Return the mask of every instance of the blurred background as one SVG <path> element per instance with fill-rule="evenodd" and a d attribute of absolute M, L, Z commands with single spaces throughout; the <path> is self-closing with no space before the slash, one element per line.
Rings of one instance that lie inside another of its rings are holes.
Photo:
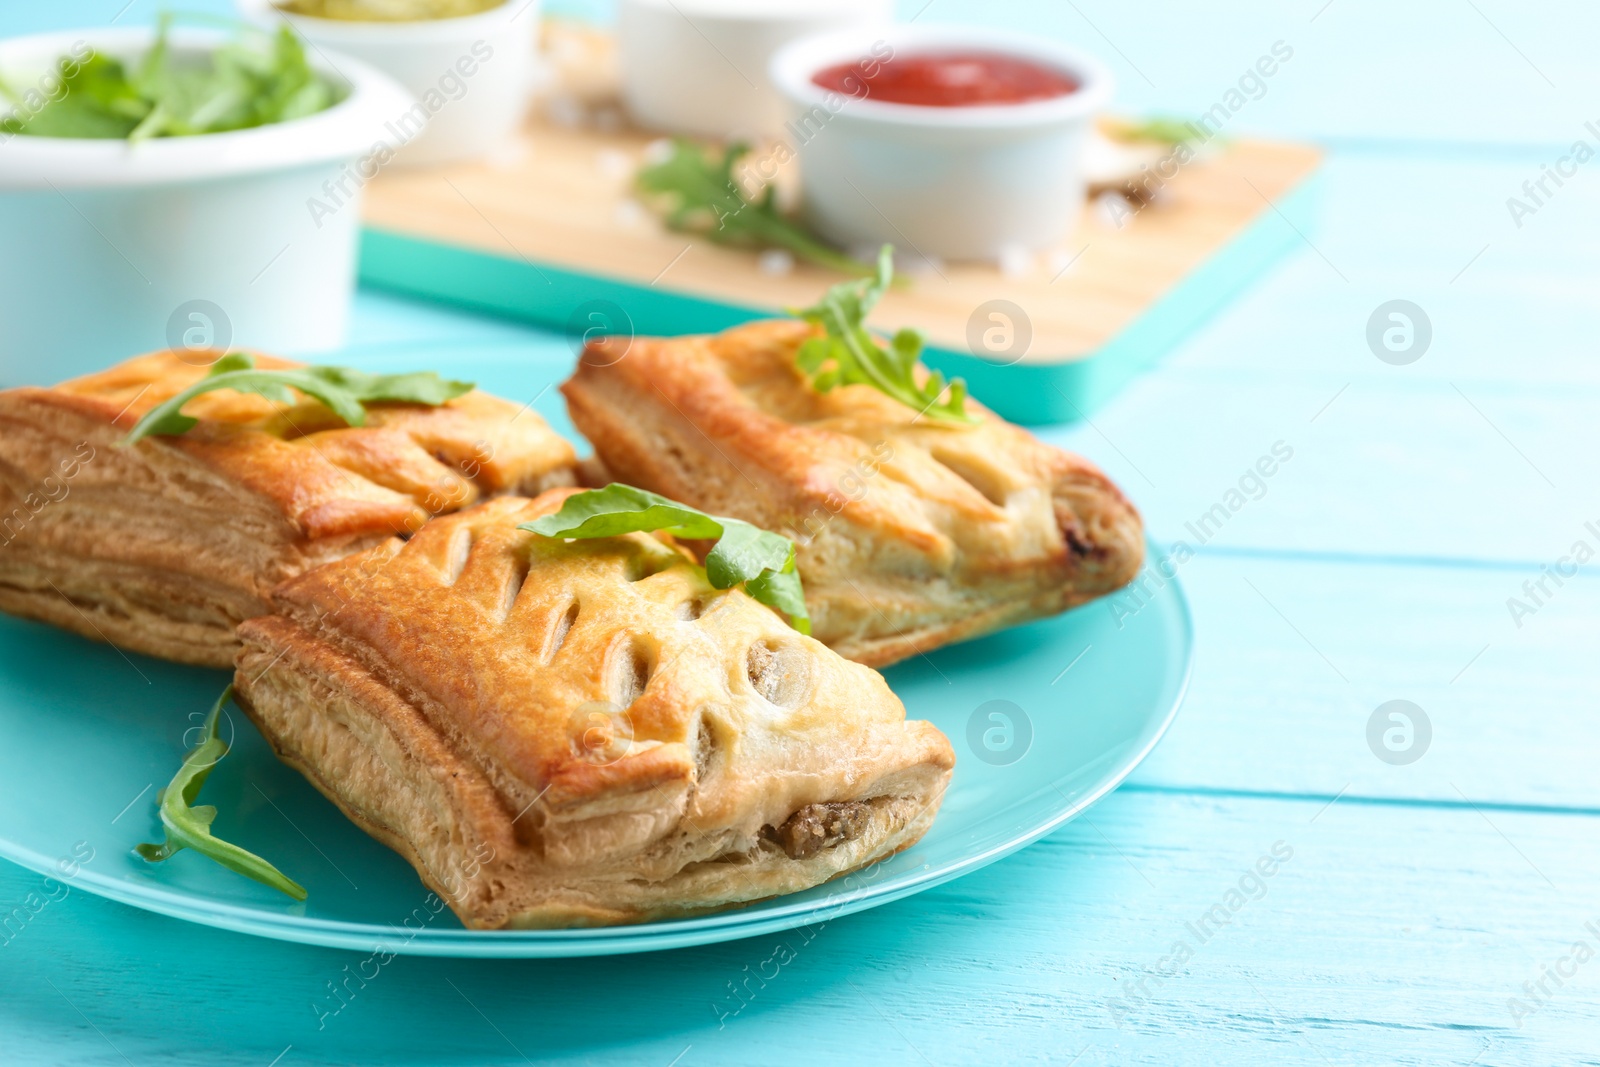
<path fill-rule="evenodd" d="M 1409 146 L 1492 145 L 1507 149 L 1570 143 L 1600 101 L 1600 76 L 1587 49 L 1600 29 L 1600 12 L 1586 4 L 1516 4 L 1498 0 L 1421 0 L 1401 5 L 1372 0 L 1306 0 L 1198 5 L 1166 0 L 1127 5 L 1081 0 L 902 0 L 895 5 L 898 20 L 982 23 L 1071 41 L 1102 56 L 1118 76 L 1119 110 L 1188 114 L 1205 108 L 1277 38 L 1294 46 L 1293 78 L 1281 79 L 1239 119 L 1239 129 L 1335 141 L 1352 148 L 1400 140 Z M 8 3 L 0 17 L 7 35 L 108 23 L 147 22 L 164 6 L 155 0 L 60 0 L 47 4 Z M 544 0 L 545 14 L 609 22 L 615 6 L 606 0 Z M 231 14 L 232 0 L 186 0 L 173 9 Z"/>

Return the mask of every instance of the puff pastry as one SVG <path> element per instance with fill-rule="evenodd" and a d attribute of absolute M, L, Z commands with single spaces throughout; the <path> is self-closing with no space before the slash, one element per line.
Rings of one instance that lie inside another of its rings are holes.
<path fill-rule="evenodd" d="M 571 490 L 553 490 L 531 501 L 505 497 L 429 523 L 406 544 L 396 539 L 293 579 L 274 593 L 277 613 L 243 623 L 236 681 L 240 702 L 278 751 L 370 834 L 402 853 L 470 928 L 549 927 L 619 923 L 690 914 L 808 888 L 911 845 L 932 821 L 954 764 L 949 742 L 930 723 L 906 720 L 903 707 L 876 672 L 841 658 L 738 590 L 716 591 L 683 551 L 647 534 L 571 542 L 518 531 L 516 525 L 555 511 Z"/>
<path fill-rule="evenodd" d="M 476 391 L 436 408 L 401 404 L 373 405 L 364 428 L 349 428 L 318 403 L 285 404 L 229 391 L 202 394 L 184 409 L 201 423 L 181 437 L 147 437 L 129 449 L 117 444 L 143 414 L 207 373 L 196 354 L 162 352 L 132 359 L 109 370 L 49 388 L 18 388 L 0 392 L 0 610 L 53 623 L 132 650 L 190 663 L 230 668 L 237 646 L 233 630 L 241 620 L 268 611 L 266 596 L 274 585 L 324 561 L 357 551 L 492 494 L 574 483 L 574 451 L 533 412 Z M 297 365 L 263 357 L 257 365 L 269 369 Z"/>
<path fill-rule="evenodd" d="M 875 666 L 1075 606 L 1132 581 L 1143 559 L 1142 523 L 1136 510 L 1093 464 L 1041 442 L 969 401 L 981 421 L 971 428 L 933 422 L 867 385 L 849 385 L 819 394 L 795 365 L 796 349 L 813 332 L 801 321 L 774 321 L 740 327 L 716 336 L 602 341 L 590 346 L 564 390 L 572 420 L 592 443 L 605 470 L 589 476 L 637 485 L 708 512 L 740 518 L 794 538 L 815 635 L 846 657 Z"/>

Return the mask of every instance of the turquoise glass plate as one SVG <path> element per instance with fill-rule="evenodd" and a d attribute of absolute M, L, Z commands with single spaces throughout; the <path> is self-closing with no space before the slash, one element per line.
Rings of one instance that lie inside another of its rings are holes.
<path fill-rule="evenodd" d="M 1175 714 L 1187 682 L 1192 644 L 1190 613 L 1177 582 L 1170 580 L 1139 606 L 1125 593 L 1115 614 L 1105 602 L 900 664 L 885 673 L 912 717 L 930 719 L 950 737 L 959 761 L 939 818 L 917 847 L 814 890 L 706 917 L 604 929 L 494 932 L 468 931 L 434 903 L 407 862 L 354 827 L 296 772 L 281 764 L 237 708 L 222 726 L 234 749 L 207 781 L 201 800 L 219 807 L 215 832 L 264 856 L 307 887 L 310 899 L 299 904 L 187 851 L 156 865 L 132 853 L 137 842 L 163 840 L 154 803 L 228 675 L 146 659 L 34 623 L 0 617 L 0 855 L 40 873 L 39 897 L 58 898 L 66 885 L 184 920 L 281 939 L 357 950 L 468 957 L 551 957 L 626 953 L 698 945 L 809 925 L 908 896 L 994 862 L 1066 822 L 1114 788 L 1156 744 Z"/>

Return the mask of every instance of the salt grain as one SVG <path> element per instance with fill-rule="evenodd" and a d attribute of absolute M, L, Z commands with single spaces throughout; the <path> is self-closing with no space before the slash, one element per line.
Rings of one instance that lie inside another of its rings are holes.
<path fill-rule="evenodd" d="M 586 124 L 587 117 L 586 110 L 582 103 L 571 95 L 558 95 L 550 98 L 546 105 L 546 112 L 551 122 L 560 127 L 570 129 L 580 128 Z"/>
<path fill-rule="evenodd" d="M 1047 269 L 1052 280 L 1060 277 L 1075 265 L 1084 250 L 1074 251 L 1067 249 L 1056 249 L 1047 254 Z"/>
<path fill-rule="evenodd" d="M 606 177 L 613 180 L 624 180 L 631 176 L 634 170 L 634 162 L 628 154 L 617 149 L 603 149 L 596 155 L 596 164 L 600 172 Z"/>
<path fill-rule="evenodd" d="M 1036 260 L 1033 252 L 1022 246 L 1013 244 L 1002 247 L 998 255 L 998 264 L 1000 271 L 1005 277 L 1014 279 L 1027 277 L 1035 272 Z"/>
<path fill-rule="evenodd" d="M 626 227 L 634 227 L 646 220 L 648 214 L 641 204 L 632 199 L 625 199 L 618 202 L 614 209 L 614 220 L 620 225 Z"/>
<path fill-rule="evenodd" d="M 790 252 L 780 249 L 770 249 L 761 253 L 758 260 L 759 269 L 764 274 L 770 276 L 784 276 L 792 273 L 795 265 L 795 259 Z"/>
<path fill-rule="evenodd" d="M 1098 195 L 1093 201 L 1094 215 L 1099 223 L 1109 229 L 1122 229 L 1131 221 L 1134 213 L 1126 198 L 1117 192 L 1107 191 Z"/>
<path fill-rule="evenodd" d="M 503 171 L 516 169 L 531 156 L 531 150 L 527 143 L 520 140 L 510 140 L 497 145 L 485 157 L 485 162 L 490 168 Z"/>

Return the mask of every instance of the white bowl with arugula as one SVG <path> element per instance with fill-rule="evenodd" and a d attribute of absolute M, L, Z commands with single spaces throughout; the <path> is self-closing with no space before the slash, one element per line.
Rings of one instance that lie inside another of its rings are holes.
<path fill-rule="evenodd" d="M 428 166 L 481 157 L 503 147 L 521 129 L 540 70 L 538 55 L 539 0 L 235 0 L 240 16 L 266 28 L 286 22 L 314 51 L 327 50 L 358 58 L 397 79 L 417 100 L 405 113 L 392 116 L 391 139 L 403 136 L 405 143 L 396 160 L 399 166 Z"/>
<path fill-rule="evenodd" d="M 361 185 L 392 152 L 383 144 L 384 123 L 413 103 L 402 87 L 364 63 L 307 53 L 289 33 L 166 27 L 90 29 L 0 40 L 0 232 L 6 233 L 0 268 L 0 385 L 48 383 L 154 349 L 254 346 L 301 355 L 330 350 L 343 344 L 354 282 Z"/>

